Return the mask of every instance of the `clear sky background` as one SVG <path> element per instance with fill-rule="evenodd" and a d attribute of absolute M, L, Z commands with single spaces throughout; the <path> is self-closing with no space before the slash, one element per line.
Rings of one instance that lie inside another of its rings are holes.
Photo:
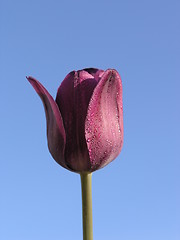
<path fill-rule="evenodd" d="M 118 70 L 122 78 L 123 84 L 124 130 L 124 144 L 123 149 L 119 157 L 105 168 L 93 173 L 93 206 L 94 240 L 180 240 L 180 155 L 179 151 L 180 121 L 180 5 L 180 0 L 136 0 L 108 1 L 88 0 L 79 1 L 37 0 L 26 1 L 20 0 L 0 0 L 0 240 L 82 240 L 81 201 L 80 175 L 68 171 L 60 167 L 52 158 L 47 148 L 45 115 L 42 103 L 37 95 L 26 79 L 25 75 L 31 75 L 41 81 L 54 98 L 58 87 L 68 72 L 88 67 L 95 67 L 103 69 L 114 68 Z"/>

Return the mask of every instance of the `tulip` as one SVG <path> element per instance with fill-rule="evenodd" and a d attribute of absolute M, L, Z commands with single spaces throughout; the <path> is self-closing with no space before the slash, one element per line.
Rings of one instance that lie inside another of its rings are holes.
<path fill-rule="evenodd" d="M 122 148 L 123 140 L 123 119 L 122 96 L 122 84 L 120 76 L 117 71 L 113 69 L 109 69 L 105 71 L 93 68 L 70 72 L 65 78 L 58 89 L 55 101 L 43 85 L 33 77 L 26 77 L 34 88 L 41 99 L 43 103 L 45 111 L 47 124 L 47 131 L 48 147 L 51 154 L 55 161 L 63 167 L 71 171 L 81 174 L 82 189 L 83 211 L 88 211 L 83 214 L 84 239 L 88 240 L 92 239 L 92 219 L 91 186 L 91 173 L 105 166 L 115 159 L 119 154 Z"/>
<path fill-rule="evenodd" d="M 123 123 L 122 100 L 122 85 L 120 77 L 116 70 L 109 69 L 105 72 L 97 69 L 86 69 L 78 71 L 74 71 L 68 74 L 58 89 L 55 102 L 52 97 L 42 85 L 42 84 L 32 77 L 27 78 L 34 88 L 42 100 L 44 105 L 47 123 L 47 134 L 49 150 L 56 162 L 60 164 L 63 167 L 75 172 L 81 173 L 84 172 L 92 172 L 105 166 L 117 157 L 121 150 L 123 141 Z"/>

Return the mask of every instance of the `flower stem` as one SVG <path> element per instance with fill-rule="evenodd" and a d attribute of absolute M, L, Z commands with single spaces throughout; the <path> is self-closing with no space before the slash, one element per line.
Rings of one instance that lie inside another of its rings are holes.
<path fill-rule="evenodd" d="M 92 189 L 91 185 L 92 181 L 92 175 L 91 173 L 87 173 L 85 174 L 81 174 L 81 180 L 82 198 L 82 209 L 83 227 L 83 240 L 93 240 L 93 232 L 92 215 Z"/>

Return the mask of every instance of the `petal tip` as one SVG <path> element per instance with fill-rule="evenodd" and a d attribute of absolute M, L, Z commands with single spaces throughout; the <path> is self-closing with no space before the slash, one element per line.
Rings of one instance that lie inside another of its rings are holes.
<path fill-rule="evenodd" d="M 36 80 L 31 76 L 26 76 L 26 79 L 31 83 L 33 81 L 38 81 Z"/>

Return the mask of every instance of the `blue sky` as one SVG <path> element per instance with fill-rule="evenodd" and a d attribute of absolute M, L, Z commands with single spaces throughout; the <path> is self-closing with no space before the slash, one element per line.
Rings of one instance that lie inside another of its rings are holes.
<path fill-rule="evenodd" d="M 160 0 L 144 1 L 117 0 L 105 1 L 60 1 L 56 0 L 48 1 L 37 0 L 27 1 L 0 0 L 0 76 L 1 80 L 0 95 L 0 147 L 0 240 L 59 240 L 82 239 L 81 214 L 81 200 L 80 177 L 60 167 L 52 158 L 47 148 L 45 115 L 41 101 L 26 79 L 25 75 L 32 75 L 42 82 L 54 98 L 61 82 L 69 71 L 81 69 L 87 67 L 95 67 L 103 69 L 114 68 L 118 70 L 122 78 L 123 84 L 124 130 L 124 145 L 120 156 L 105 168 L 93 174 L 93 207 L 94 239 L 103 240 L 111 239 L 116 240 L 180 240 L 180 192 L 179 155 L 180 117 L 179 105 L 180 99 L 180 17 L 179 13 L 180 2 L 175 0 L 164 1 Z"/>

